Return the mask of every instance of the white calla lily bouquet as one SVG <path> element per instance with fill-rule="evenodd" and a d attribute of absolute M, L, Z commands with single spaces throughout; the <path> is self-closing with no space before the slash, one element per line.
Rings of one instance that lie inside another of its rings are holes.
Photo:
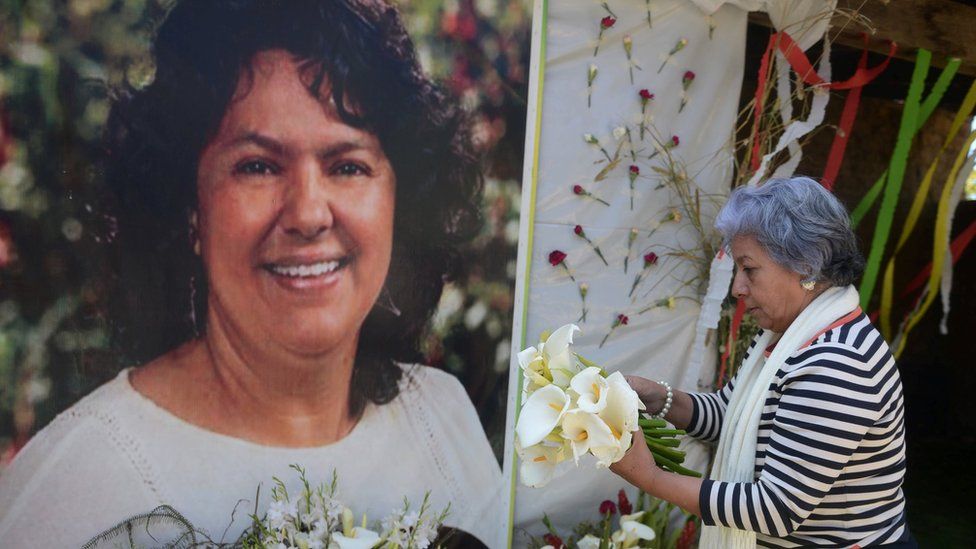
<path fill-rule="evenodd" d="M 600 466 L 607 467 L 623 457 L 632 442 L 632 432 L 638 428 L 639 412 L 644 407 L 637 395 L 619 372 L 608 374 L 598 366 L 572 351 L 573 336 L 581 329 L 573 323 L 558 328 L 536 347 L 530 347 L 518 353 L 518 361 L 525 377 L 524 391 L 526 398 L 519 414 L 516 426 L 516 448 L 522 460 L 520 475 L 523 484 L 534 487 L 544 486 L 552 477 L 555 466 L 571 457 L 578 465 L 579 457 L 589 454 L 594 456 Z"/>
<path fill-rule="evenodd" d="M 552 479 L 557 464 L 572 458 L 578 466 L 581 456 L 594 455 L 598 466 L 607 467 L 623 458 L 633 442 L 633 431 L 641 430 L 659 465 L 668 470 L 694 476 L 701 475 L 680 466 L 685 453 L 677 449 L 678 441 L 674 436 L 686 434 L 678 429 L 666 429 L 664 420 L 639 418 L 644 405 L 620 372 L 608 373 L 600 367 L 573 351 L 573 336 L 581 330 L 574 324 L 568 324 L 543 337 L 538 347 L 529 347 L 519 353 L 517 358 L 524 377 L 524 402 L 520 409 L 516 426 L 516 449 L 521 459 L 520 478 L 524 486 L 543 487 Z"/>

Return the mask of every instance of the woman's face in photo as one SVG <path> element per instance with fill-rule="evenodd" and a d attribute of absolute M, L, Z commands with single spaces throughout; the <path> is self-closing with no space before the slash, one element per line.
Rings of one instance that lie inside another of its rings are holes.
<path fill-rule="evenodd" d="M 272 343 L 306 355 L 328 351 L 344 345 L 353 352 L 359 328 L 379 295 L 389 268 L 392 248 L 396 174 L 375 135 L 342 123 L 329 103 L 311 96 L 290 53 L 278 50 L 259 53 L 252 62 L 253 78 L 242 78 L 241 87 L 225 114 L 217 133 L 201 154 L 198 170 L 199 225 L 202 255 L 210 283 L 209 307 L 210 323 L 216 320 L 253 344 Z M 327 88 L 320 97 L 330 97 Z"/>

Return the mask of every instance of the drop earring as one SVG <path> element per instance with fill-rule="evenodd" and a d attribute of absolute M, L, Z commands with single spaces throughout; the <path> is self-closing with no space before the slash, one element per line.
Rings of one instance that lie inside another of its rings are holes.
<path fill-rule="evenodd" d="M 196 211 L 193 211 L 189 217 L 189 236 L 193 253 L 199 257 L 201 254 L 201 246 L 198 231 L 198 215 Z"/>
<path fill-rule="evenodd" d="M 388 288 L 384 285 L 380 295 L 376 302 L 376 306 L 388 311 L 392 314 L 397 317 L 401 316 L 402 313 L 393 301 L 392 296 Z"/>

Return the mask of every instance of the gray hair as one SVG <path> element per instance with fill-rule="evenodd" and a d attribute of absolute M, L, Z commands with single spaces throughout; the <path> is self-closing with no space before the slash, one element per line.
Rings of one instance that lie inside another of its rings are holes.
<path fill-rule="evenodd" d="M 728 246 L 736 236 L 753 236 L 776 263 L 803 276 L 805 280 L 826 281 L 835 286 L 851 285 L 863 273 L 864 263 L 846 210 L 836 197 L 814 180 L 806 177 L 795 177 L 787 179 L 769 179 L 761 187 L 739 187 L 731 193 L 728 201 L 717 216 L 716 227 L 723 237 L 724 245 Z"/>

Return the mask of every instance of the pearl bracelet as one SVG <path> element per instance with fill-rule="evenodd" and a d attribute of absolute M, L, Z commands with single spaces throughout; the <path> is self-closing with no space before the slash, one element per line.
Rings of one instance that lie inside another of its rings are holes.
<path fill-rule="evenodd" d="M 673 401 L 673 391 L 672 387 L 668 382 L 664 381 L 656 381 L 666 389 L 666 398 L 665 403 L 661 410 L 653 416 L 655 417 L 663 419 L 671 409 Z"/>

